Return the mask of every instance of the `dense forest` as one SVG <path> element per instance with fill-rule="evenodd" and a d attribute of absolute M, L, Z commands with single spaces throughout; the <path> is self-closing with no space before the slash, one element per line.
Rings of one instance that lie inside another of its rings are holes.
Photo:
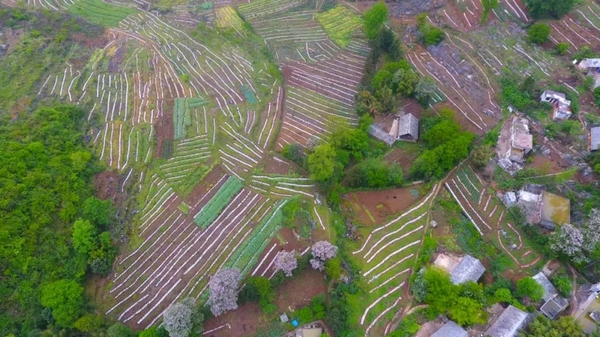
<path fill-rule="evenodd" d="M 85 143 L 83 122 L 84 110 L 71 106 L 41 107 L 34 112 L 11 120 L 7 118 L 0 122 L 0 266 L 2 275 L 0 285 L 0 335 L 36 335 L 49 328 L 59 329 L 76 327 L 90 321 L 90 315 L 83 292 L 83 283 L 88 272 L 104 274 L 108 272 L 115 255 L 111 237 L 107 230 L 114 213 L 111 202 L 98 200 L 93 196 L 92 176 L 102 169 Z"/>

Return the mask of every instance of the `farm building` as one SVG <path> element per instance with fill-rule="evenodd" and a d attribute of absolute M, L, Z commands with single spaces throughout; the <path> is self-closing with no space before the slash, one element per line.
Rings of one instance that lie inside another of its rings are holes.
<path fill-rule="evenodd" d="M 548 102 L 553 106 L 552 119 L 556 120 L 560 120 L 567 119 L 573 114 L 570 107 L 571 101 L 566 99 L 566 94 L 557 92 L 551 90 L 547 90 L 542 93 L 540 98 L 542 102 Z"/>
<path fill-rule="evenodd" d="M 461 261 L 451 273 L 451 282 L 457 285 L 470 281 L 477 282 L 482 275 L 485 271 L 485 268 L 478 259 L 475 258 L 470 255 L 465 255 Z"/>
<path fill-rule="evenodd" d="M 588 135 L 588 150 L 591 151 L 596 151 L 600 149 L 600 127 L 592 127 Z"/>
<path fill-rule="evenodd" d="M 544 290 L 544 294 L 543 299 L 544 303 L 540 309 L 541 312 L 546 316 L 551 319 L 553 319 L 565 309 L 569 304 L 568 300 L 560 296 L 555 288 L 547 277 L 541 272 L 540 272 L 532 277 L 536 282 L 542 286 Z"/>
<path fill-rule="evenodd" d="M 518 335 L 518 331 L 526 325 L 529 319 L 529 314 L 511 305 L 509 305 L 485 332 L 484 336 L 499 337 L 515 337 Z"/>
<path fill-rule="evenodd" d="M 461 284 L 470 281 L 477 282 L 481 276 L 485 272 L 485 268 L 478 259 L 475 258 L 470 255 L 466 255 L 463 257 L 456 256 L 449 254 L 439 254 L 434 261 L 434 265 L 447 271 L 450 275 L 451 281 L 455 284 Z"/>
<path fill-rule="evenodd" d="M 511 116 L 504 125 L 500 132 L 496 150 L 499 165 L 511 175 L 522 169 L 525 161 L 525 156 L 533 149 L 533 138 L 529 128 L 529 121 L 525 118 L 514 115 Z"/>
<path fill-rule="evenodd" d="M 462 328 L 454 322 L 452 321 L 448 321 L 445 325 L 433 334 L 432 333 L 431 337 L 467 337 L 468 335 L 467 331 Z"/>
<path fill-rule="evenodd" d="M 323 332 L 322 328 L 304 328 L 296 330 L 296 337 L 319 337 L 321 336 Z"/>
<path fill-rule="evenodd" d="M 600 324 L 600 311 L 595 311 L 591 313 L 590 314 L 590 318 L 595 322 L 598 324 Z"/>
<path fill-rule="evenodd" d="M 527 219 L 530 224 L 538 224 L 545 228 L 553 230 L 556 225 L 562 225 L 570 223 L 570 203 L 569 199 L 557 195 L 546 191 L 535 185 L 525 185 L 523 189 L 517 192 L 517 204 Z"/>
<path fill-rule="evenodd" d="M 579 70 L 588 75 L 594 77 L 594 82 L 592 86 L 593 88 L 600 87 L 600 58 L 595 58 L 591 59 L 584 59 L 577 63 L 576 59 L 574 63 L 576 63 Z"/>
<path fill-rule="evenodd" d="M 397 139 L 408 141 L 417 141 L 419 134 L 419 120 L 413 114 L 408 113 L 403 115 L 398 118 L 398 126 Z"/>
<path fill-rule="evenodd" d="M 386 132 L 380 127 L 374 124 L 369 127 L 369 134 L 375 138 L 385 143 L 390 146 L 391 146 L 395 143 L 396 139 L 396 137 L 392 136 L 388 133 Z"/>

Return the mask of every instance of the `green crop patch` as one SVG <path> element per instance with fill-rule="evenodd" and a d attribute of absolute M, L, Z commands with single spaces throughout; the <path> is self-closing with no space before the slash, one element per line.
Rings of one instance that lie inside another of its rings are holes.
<path fill-rule="evenodd" d="M 338 6 L 334 8 L 322 13 L 317 14 L 316 17 L 319 22 L 332 40 L 338 45 L 343 48 L 348 45 L 354 31 L 362 26 L 362 21 L 360 17 L 351 10 L 343 6 Z"/>
<path fill-rule="evenodd" d="M 68 11 L 73 14 L 80 16 L 94 23 L 115 28 L 121 20 L 130 15 L 138 13 L 138 11 L 132 8 L 122 7 L 108 4 L 100 0 L 82 0 L 77 2 L 68 8 Z"/>
<path fill-rule="evenodd" d="M 182 139 L 186 137 L 186 127 L 190 127 L 192 124 L 191 110 L 204 105 L 208 103 L 208 102 L 201 98 L 195 97 L 197 98 L 176 98 L 174 102 L 173 120 L 174 132 L 174 139 L 178 140 Z"/>
<path fill-rule="evenodd" d="M 231 201 L 236 194 L 242 189 L 243 183 L 239 178 L 231 176 L 213 197 L 209 201 L 196 215 L 194 218 L 194 222 L 200 227 L 204 229 L 208 227 L 219 215 L 223 210 Z"/>

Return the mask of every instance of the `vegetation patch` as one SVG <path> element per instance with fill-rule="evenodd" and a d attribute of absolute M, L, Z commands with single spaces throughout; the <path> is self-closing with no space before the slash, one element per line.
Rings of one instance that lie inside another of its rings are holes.
<path fill-rule="evenodd" d="M 346 6 L 337 6 L 327 11 L 316 15 L 317 19 L 332 40 L 338 45 L 344 49 L 348 44 L 354 31 L 362 25 L 362 21 L 360 17 Z"/>
<path fill-rule="evenodd" d="M 194 218 L 194 222 L 200 227 L 204 229 L 208 227 L 219 215 L 224 208 L 230 203 L 233 198 L 243 187 L 243 183 L 239 178 L 231 176 L 208 203 L 198 212 Z"/>
<path fill-rule="evenodd" d="M 136 9 L 119 6 L 111 5 L 100 0 L 81 0 L 76 2 L 68 8 L 68 11 L 73 14 L 83 17 L 94 23 L 111 27 L 117 27 L 119 22 L 128 16 L 138 13 Z"/>

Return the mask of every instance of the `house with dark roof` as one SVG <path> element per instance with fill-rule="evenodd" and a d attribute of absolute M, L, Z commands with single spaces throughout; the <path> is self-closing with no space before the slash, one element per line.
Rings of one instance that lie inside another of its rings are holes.
<path fill-rule="evenodd" d="M 552 118 L 554 120 L 559 120 L 568 119 L 572 115 L 571 106 L 571 101 L 566 99 L 566 94 L 549 90 L 545 90 L 542 94 L 540 98 L 540 102 L 546 102 L 550 103 L 553 107 Z"/>
<path fill-rule="evenodd" d="M 432 333 L 431 337 L 468 337 L 468 332 L 458 325 L 453 321 L 448 321 L 445 325 L 433 334 Z"/>
<path fill-rule="evenodd" d="M 485 331 L 484 336 L 497 337 L 514 337 L 518 336 L 518 331 L 525 326 L 530 318 L 529 314 L 511 305 L 509 305 L 498 317 L 490 327 Z"/>
<path fill-rule="evenodd" d="M 409 113 L 403 115 L 398 118 L 398 128 L 397 139 L 402 140 L 409 141 L 413 141 L 413 142 L 417 140 L 419 135 L 419 120 L 415 116 Z"/>
<path fill-rule="evenodd" d="M 569 301 L 559 295 L 557 290 L 543 272 L 540 272 L 532 277 L 535 281 L 543 287 L 544 291 L 543 299 L 544 303 L 540 309 L 541 312 L 550 319 L 554 319 L 558 315 L 569 305 Z"/>
<path fill-rule="evenodd" d="M 482 275 L 485 271 L 485 268 L 478 259 L 475 258 L 470 255 L 465 255 L 462 259 L 458 265 L 451 273 L 450 278 L 453 284 L 458 285 L 470 281 L 477 282 Z"/>
<path fill-rule="evenodd" d="M 600 127 L 592 127 L 588 135 L 588 150 L 591 151 L 596 151 L 600 149 Z"/>

